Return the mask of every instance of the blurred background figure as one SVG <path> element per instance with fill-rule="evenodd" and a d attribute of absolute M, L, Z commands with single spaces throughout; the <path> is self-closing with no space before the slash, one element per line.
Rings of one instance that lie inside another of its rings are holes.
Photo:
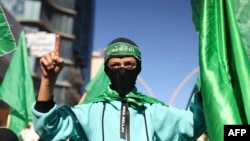
<path fill-rule="evenodd" d="M 34 130 L 33 126 L 31 125 L 29 126 L 28 126 L 21 131 L 21 135 L 23 140 L 26 141 L 39 141 L 39 137 Z"/>
<path fill-rule="evenodd" d="M 17 136 L 13 131 L 9 129 L 4 127 L 0 127 L 0 140 L 3 141 L 18 141 L 18 137 Z"/>
<path fill-rule="evenodd" d="M 205 133 L 201 135 L 196 141 L 209 141 L 208 137 L 206 133 Z"/>

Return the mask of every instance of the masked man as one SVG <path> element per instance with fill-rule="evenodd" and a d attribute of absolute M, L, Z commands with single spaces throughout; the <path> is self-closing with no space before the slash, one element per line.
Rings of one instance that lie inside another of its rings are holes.
<path fill-rule="evenodd" d="M 41 70 L 42 72 L 41 84 L 37 99 L 32 108 L 34 128 L 42 140 L 51 141 L 59 141 L 68 139 L 76 141 L 137 141 L 169 141 L 194 140 L 200 136 L 206 130 L 203 112 L 202 105 L 199 95 L 195 94 L 190 105 L 190 110 L 180 110 L 166 105 L 162 102 L 154 98 L 145 95 L 137 91 L 136 85 L 136 79 L 141 70 L 141 52 L 135 43 L 129 39 L 125 38 L 117 38 L 110 43 L 105 50 L 104 63 L 104 70 L 110 80 L 110 84 L 103 93 L 78 105 L 74 106 L 65 105 L 58 107 L 53 101 L 53 89 L 58 75 L 63 66 L 63 60 L 59 55 L 60 43 L 60 39 L 58 36 L 56 49 L 40 59 Z"/>

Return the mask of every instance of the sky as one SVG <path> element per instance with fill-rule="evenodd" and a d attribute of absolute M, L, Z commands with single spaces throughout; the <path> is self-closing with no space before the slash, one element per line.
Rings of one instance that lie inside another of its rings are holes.
<path fill-rule="evenodd" d="M 153 96 L 166 103 L 181 109 L 185 109 L 189 99 L 198 74 L 195 73 L 198 67 L 198 36 L 194 28 L 192 17 L 191 0 L 118 0 L 96 0 L 95 13 L 94 38 L 93 43 L 94 51 L 102 51 L 109 42 L 118 37 L 126 37 L 133 40 L 137 44 L 141 51 L 142 55 L 142 70 L 139 76 L 141 81 L 137 81 L 136 85 L 139 91 L 147 95 Z"/>

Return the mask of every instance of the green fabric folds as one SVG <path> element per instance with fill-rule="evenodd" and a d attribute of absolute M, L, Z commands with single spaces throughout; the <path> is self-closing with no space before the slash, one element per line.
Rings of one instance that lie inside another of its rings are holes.
<path fill-rule="evenodd" d="M 140 62 L 141 60 L 141 53 L 139 49 L 137 47 L 130 44 L 121 42 L 116 42 L 118 43 L 114 43 L 108 46 L 105 50 L 104 57 L 104 61 L 106 61 L 110 56 L 125 55 L 129 55 L 133 56 L 139 60 Z"/>
<path fill-rule="evenodd" d="M 82 103 L 88 101 L 92 101 L 90 100 L 94 99 L 99 96 L 99 95 L 104 93 L 110 82 L 108 77 L 104 71 L 104 65 L 102 65 L 99 69 L 97 73 L 93 79 L 89 82 L 87 84 L 85 88 L 86 89 L 86 93 L 85 94 L 87 95 L 84 100 L 79 103 Z"/>
<path fill-rule="evenodd" d="M 193 20 L 197 31 L 199 35 L 199 57 L 201 90 L 202 92 L 207 129 L 209 140 L 214 141 L 223 141 L 223 128 L 225 124 L 250 124 L 250 71 L 249 51 L 250 33 L 250 1 L 226 0 L 191 0 L 193 11 Z"/>
<path fill-rule="evenodd" d="M 164 103 L 152 97 L 145 95 L 136 91 L 138 90 L 135 88 L 128 94 L 124 97 L 120 97 L 118 93 L 114 91 L 109 88 L 110 81 L 108 77 L 104 71 L 104 65 L 102 65 L 99 70 L 95 77 L 86 85 L 86 93 L 87 95 L 84 100 L 80 101 L 80 103 L 78 104 L 84 103 L 101 102 L 105 101 L 107 102 L 115 100 L 120 100 L 120 101 L 124 100 L 128 102 L 134 108 L 143 106 L 146 103 L 159 103 L 164 104 Z"/>
<path fill-rule="evenodd" d="M 10 27 L 7 20 L 6 19 L 5 15 L 1 6 L 1 3 L 0 5 L 0 57 L 9 53 L 10 53 L 16 49 L 16 46 L 14 38 L 10 29 Z"/>
<path fill-rule="evenodd" d="M 160 103 L 164 105 L 164 103 L 152 97 L 147 96 L 142 94 L 136 91 L 138 90 L 135 88 L 129 93 L 124 97 L 120 97 L 118 93 L 115 91 L 108 88 L 104 93 L 99 95 L 99 96 L 91 98 L 93 99 L 88 99 L 83 103 L 99 102 L 104 101 L 109 102 L 114 100 L 123 101 L 127 101 L 133 108 L 142 107 L 145 103 L 149 103 L 151 104 L 156 103 Z"/>
<path fill-rule="evenodd" d="M 10 112 L 10 121 L 8 127 L 9 128 L 14 131 L 17 135 L 20 135 L 21 130 L 27 126 L 32 122 L 31 107 L 32 103 L 35 101 L 34 88 L 33 81 L 31 75 L 28 57 L 26 45 L 24 32 L 21 32 L 19 39 L 18 46 L 13 55 L 3 80 L 0 86 L 0 99 L 1 99 L 7 103 L 10 107 L 11 111 Z"/>

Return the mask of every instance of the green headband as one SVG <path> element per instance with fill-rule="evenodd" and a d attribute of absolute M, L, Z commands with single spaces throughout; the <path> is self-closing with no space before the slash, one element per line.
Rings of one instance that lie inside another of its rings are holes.
<path fill-rule="evenodd" d="M 132 45 L 127 43 L 121 42 L 116 42 L 118 43 L 114 43 L 110 45 L 105 49 L 104 56 L 104 61 L 108 61 L 106 60 L 111 56 L 128 55 L 134 56 L 136 58 L 140 61 L 141 61 L 141 53 L 139 49 L 138 48 L 138 47 Z"/>

